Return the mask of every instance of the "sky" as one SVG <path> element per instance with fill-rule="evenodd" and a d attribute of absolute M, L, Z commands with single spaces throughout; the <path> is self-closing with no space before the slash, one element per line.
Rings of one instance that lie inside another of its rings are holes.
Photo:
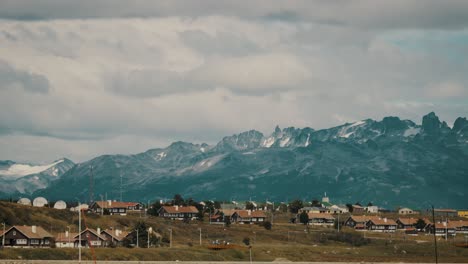
<path fill-rule="evenodd" d="M 371 0 L 283 1 L 234 1 L 212 0 L 201 1 L 87 0 L 0 0 L 0 159 L 39 163 L 49 162 L 65 157 L 81 162 L 103 154 L 130 154 L 165 146 L 175 141 L 215 144 L 225 136 L 252 129 L 270 134 L 276 125 L 322 129 L 369 118 L 380 120 L 386 116 L 397 116 L 420 123 L 422 116 L 432 111 L 450 125 L 460 116 L 468 116 L 468 1 L 412 0 L 376 1 Z"/>

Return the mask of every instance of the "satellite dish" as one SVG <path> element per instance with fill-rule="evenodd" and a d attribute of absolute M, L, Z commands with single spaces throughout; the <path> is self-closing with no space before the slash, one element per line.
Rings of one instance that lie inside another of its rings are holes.
<path fill-rule="evenodd" d="M 31 206 L 31 200 L 27 198 L 22 198 L 20 199 L 19 199 L 17 203 L 23 205 Z"/>
<path fill-rule="evenodd" d="M 48 201 L 43 197 L 38 197 L 33 200 L 33 206 L 36 207 L 43 207 L 48 204 Z"/>
<path fill-rule="evenodd" d="M 57 209 L 62 210 L 67 208 L 67 204 L 62 200 L 57 201 L 54 205 L 54 208 Z"/>

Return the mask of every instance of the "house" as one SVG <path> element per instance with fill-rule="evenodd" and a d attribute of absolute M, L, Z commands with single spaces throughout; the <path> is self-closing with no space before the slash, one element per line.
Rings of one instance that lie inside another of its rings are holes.
<path fill-rule="evenodd" d="M 440 223 L 436 223 L 435 226 L 435 235 L 438 236 L 455 236 L 456 234 L 456 224 L 452 222 L 442 222 Z M 432 234 L 434 233 L 434 224 L 432 224 L 431 223 L 430 228 L 426 229 Z"/>
<path fill-rule="evenodd" d="M 340 209 L 341 211 L 341 213 L 349 213 L 349 209 L 346 205 L 342 204 L 338 204 L 340 205 L 335 205 L 332 207 Z"/>
<path fill-rule="evenodd" d="M 371 231 L 378 232 L 395 232 L 397 228 L 397 224 L 393 219 L 383 218 L 371 218 L 366 223 L 366 228 Z"/>
<path fill-rule="evenodd" d="M 451 223 L 455 226 L 456 232 L 456 234 L 468 234 L 468 221 L 466 220 L 460 220 L 458 221 L 451 221 Z"/>
<path fill-rule="evenodd" d="M 100 232 L 100 235 L 106 240 L 106 244 L 108 245 L 123 246 L 124 239 L 129 235 L 129 232 L 120 230 L 118 229 L 105 229 Z"/>
<path fill-rule="evenodd" d="M 70 233 L 66 232 L 57 234 L 56 238 L 56 247 L 68 247 L 77 248 L 81 242 L 81 247 L 89 247 L 90 245 L 93 247 L 103 247 L 107 246 L 105 237 L 100 235 L 100 227 L 96 230 L 89 228 L 87 228 L 81 232 L 81 237 L 79 233 Z"/>
<path fill-rule="evenodd" d="M 348 209 L 342 208 L 336 205 L 331 205 L 333 206 L 327 207 L 327 213 L 332 214 L 341 214 L 345 212 L 345 211 L 348 212 Z"/>
<path fill-rule="evenodd" d="M 463 217 L 468 218 L 468 210 L 458 210 L 457 214 L 458 214 L 459 217 Z"/>
<path fill-rule="evenodd" d="M 364 212 L 364 207 L 363 207 L 359 205 L 355 204 L 356 205 L 352 205 L 352 210 L 353 214 L 363 214 Z"/>
<path fill-rule="evenodd" d="M 266 215 L 264 211 L 240 210 L 236 210 L 231 216 L 231 221 L 234 222 L 244 224 L 260 223 L 265 221 L 266 219 Z"/>
<path fill-rule="evenodd" d="M 452 209 L 434 209 L 434 212 L 435 216 L 448 217 L 454 217 L 458 216 L 458 212 L 456 210 Z"/>
<path fill-rule="evenodd" d="M 377 219 L 380 217 L 374 216 L 359 216 L 353 215 L 349 217 L 344 223 L 345 226 L 351 227 L 357 230 L 365 230 L 366 228 L 366 223 L 371 219 Z"/>
<path fill-rule="evenodd" d="M 404 230 L 409 229 L 414 229 L 418 220 L 417 218 L 405 218 L 399 217 L 396 222 L 397 224 L 397 228 L 400 229 Z"/>
<path fill-rule="evenodd" d="M 143 209 L 143 205 L 141 203 L 135 202 L 122 202 L 107 200 L 109 201 L 97 201 L 91 204 L 89 208 L 92 211 L 99 214 L 106 213 L 106 211 L 111 215 L 125 215 L 129 212 L 133 212 L 140 211 Z"/>
<path fill-rule="evenodd" d="M 406 208 L 401 208 L 398 210 L 398 214 L 403 215 L 415 214 L 417 213 L 413 210 L 409 208 L 408 208 L 404 207 Z"/>
<path fill-rule="evenodd" d="M 174 220 L 182 220 L 187 219 L 192 220 L 196 219 L 199 213 L 198 209 L 194 206 L 180 206 L 176 205 L 174 206 L 163 206 L 159 209 L 158 213 L 160 217 L 168 218 Z"/>
<path fill-rule="evenodd" d="M 328 210 L 326 208 L 322 207 L 304 207 L 298 210 L 298 212 L 299 214 L 303 212 L 310 213 L 327 213 Z"/>
<path fill-rule="evenodd" d="M 51 240 L 53 237 L 50 233 L 43 229 L 42 227 L 33 225 L 34 226 L 13 226 L 9 228 L 3 233 L 0 236 L 2 242 L 4 237 L 5 242 L 4 246 L 15 247 L 51 247 Z"/>
<path fill-rule="evenodd" d="M 309 223 L 311 225 L 329 226 L 333 226 L 335 222 L 335 218 L 330 214 L 326 213 L 308 213 Z"/>
<path fill-rule="evenodd" d="M 66 231 L 62 233 L 58 233 L 56 237 L 55 238 L 55 246 L 58 248 L 74 248 L 75 246 L 76 239 L 74 238 L 78 236 L 78 233 L 73 233 Z"/>
<path fill-rule="evenodd" d="M 366 208 L 365 206 L 365 211 L 369 213 L 373 213 L 375 214 L 379 212 L 379 207 L 377 206 L 367 206 Z"/>

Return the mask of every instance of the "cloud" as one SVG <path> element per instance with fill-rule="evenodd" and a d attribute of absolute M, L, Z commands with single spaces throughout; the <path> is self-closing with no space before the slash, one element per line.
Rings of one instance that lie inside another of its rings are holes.
<path fill-rule="evenodd" d="M 468 88 L 464 87 L 462 84 L 454 82 L 444 82 L 430 85 L 427 89 L 427 94 L 429 97 L 440 98 L 446 98 L 467 97 L 468 95 Z"/>
<path fill-rule="evenodd" d="M 0 18 L 20 20 L 112 18 L 132 18 L 136 17 L 153 18 L 174 16 L 199 17 L 215 15 L 240 17 L 247 19 L 257 19 L 294 22 L 303 21 L 324 24 L 350 26 L 365 28 L 445 28 L 458 29 L 468 27 L 468 2 L 459 0 L 448 0 L 444 1 L 430 0 L 422 2 L 415 0 L 375 1 L 371 0 L 336 1 L 286 0 L 274 2 L 263 0 L 253 2 L 244 0 L 237 1 L 219 0 L 192 1 L 172 0 L 153 1 L 149 0 L 128 1 L 122 0 L 102 0 L 98 1 L 86 0 L 77 1 L 69 0 L 20 0 L 16 1 L 1 1 L 0 6 Z"/>
<path fill-rule="evenodd" d="M 44 76 L 37 74 L 28 72 L 23 70 L 19 70 L 14 68 L 6 62 L 0 59 L 0 89 L 14 89 L 18 88 L 29 92 L 38 93 L 47 93 L 49 90 L 49 84 L 48 80 Z"/>
<path fill-rule="evenodd" d="M 468 111 L 468 104 L 458 96 L 468 83 L 468 52 L 463 52 L 466 30 L 384 29 L 365 29 L 345 23 L 333 23 L 329 20 L 304 20 L 299 12 L 298 18 L 251 18 L 259 7 L 263 13 L 276 12 L 277 7 L 261 8 L 254 2 L 253 11 L 245 10 L 247 17 L 222 15 L 223 5 L 217 15 L 201 15 L 196 17 L 164 16 L 153 18 L 72 19 L 23 21 L 15 20 L 0 20 L 0 58 L 3 71 L 0 94 L 0 159 L 34 160 L 39 158 L 53 160 L 65 155 L 79 161 L 104 153 L 135 153 L 153 147 L 163 147 L 176 140 L 215 143 L 224 136 L 255 128 L 268 135 L 277 124 L 281 126 L 311 127 L 318 129 L 369 118 L 380 119 L 391 114 L 419 122 L 422 115 L 434 111 L 449 123 Z M 47 88 L 39 92 L 29 91 L 42 83 L 47 80 Z M 57 144 L 48 149 L 46 144 Z M 194 11 L 187 7 L 187 14 Z M 17 84 L 12 86 L 12 77 Z"/>

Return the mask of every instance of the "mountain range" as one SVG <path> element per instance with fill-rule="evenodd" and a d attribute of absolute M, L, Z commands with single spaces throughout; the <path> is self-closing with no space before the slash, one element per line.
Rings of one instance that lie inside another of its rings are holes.
<path fill-rule="evenodd" d="M 35 196 L 43 196 L 52 200 L 89 200 L 90 177 L 92 173 L 94 199 L 120 199 L 145 202 L 152 200 L 170 198 L 178 193 L 187 198 L 210 200 L 253 200 L 290 201 L 294 199 L 309 200 L 320 198 L 326 191 L 333 203 L 372 203 L 389 208 L 408 206 L 416 208 L 428 208 L 432 205 L 439 207 L 468 208 L 467 188 L 468 184 L 468 122 L 466 118 L 457 118 L 452 128 L 443 122 L 432 112 L 424 116 L 420 125 L 397 117 L 386 117 L 379 121 L 368 119 L 327 129 L 297 128 L 292 127 L 281 129 L 277 127 L 269 136 L 253 130 L 225 137 L 216 145 L 176 142 L 165 148 L 158 148 L 134 155 L 103 155 L 82 163 L 75 164 L 65 159 L 42 172 L 18 177 L 5 177 L 5 171 L 9 171 L 16 163 L 8 161 L 0 163 L 0 182 L 9 181 L 10 187 L 1 189 L 1 193 L 6 195 L 12 186 L 16 193 L 31 193 Z M 56 177 L 49 175 L 62 164 Z M 36 176 L 41 179 L 38 184 L 33 183 Z"/>

